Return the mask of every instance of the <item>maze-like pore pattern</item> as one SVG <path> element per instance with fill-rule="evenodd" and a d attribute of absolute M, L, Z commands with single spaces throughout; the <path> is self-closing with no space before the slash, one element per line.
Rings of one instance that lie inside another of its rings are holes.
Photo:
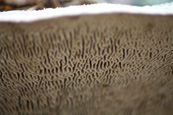
<path fill-rule="evenodd" d="M 27 23 L 6 23 L 0 22 L 0 114 L 50 114 L 70 114 L 131 114 L 148 113 L 153 112 L 154 114 L 167 113 L 171 113 L 173 109 L 173 92 L 172 88 L 173 80 L 173 25 L 173 16 L 162 16 L 118 14 L 108 14 L 106 15 L 91 15 L 71 17 L 65 17 L 45 20 Z"/>

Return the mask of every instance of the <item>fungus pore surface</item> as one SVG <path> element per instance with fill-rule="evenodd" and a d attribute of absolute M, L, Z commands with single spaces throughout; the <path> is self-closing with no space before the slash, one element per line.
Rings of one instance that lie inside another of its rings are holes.
<path fill-rule="evenodd" d="M 173 15 L 154 15 L 140 14 L 118 13 L 103 13 L 103 14 L 67 16 L 29 22 L 0 22 L 0 114 L 76 114 L 86 114 L 90 115 L 97 114 L 101 115 L 108 114 L 120 114 L 124 115 L 135 114 L 150 114 L 161 115 L 165 114 L 169 115 L 173 114 L 173 26 Z"/>

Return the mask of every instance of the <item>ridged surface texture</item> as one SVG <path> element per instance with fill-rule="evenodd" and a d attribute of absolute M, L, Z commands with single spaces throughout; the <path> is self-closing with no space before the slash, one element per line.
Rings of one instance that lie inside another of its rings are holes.
<path fill-rule="evenodd" d="M 0 115 L 27 114 L 37 115 L 41 114 L 45 115 L 49 114 L 54 115 L 67 115 L 71 114 L 78 115 L 111 115 L 115 114 L 124 115 L 173 115 L 173 16 L 149 15 L 113 13 L 111 14 L 87 15 L 54 18 L 25 23 L 0 22 Z"/>

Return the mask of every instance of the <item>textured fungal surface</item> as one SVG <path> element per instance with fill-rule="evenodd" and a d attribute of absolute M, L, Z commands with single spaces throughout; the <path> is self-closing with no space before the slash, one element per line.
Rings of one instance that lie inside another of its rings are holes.
<path fill-rule="evenodd" d="M 0 22 L 0 114 L 86 114 L 90 115 L 95 114 L 120 114 L 124 115 L 137 114 L 154 114 L 156 115 L 173 114 L 173 28 L 173 16 L 129 14 L 121 13 L 114 13 L 110 14 L 90 15 L 85 15 L 66 17 L 23 23 Z"/>

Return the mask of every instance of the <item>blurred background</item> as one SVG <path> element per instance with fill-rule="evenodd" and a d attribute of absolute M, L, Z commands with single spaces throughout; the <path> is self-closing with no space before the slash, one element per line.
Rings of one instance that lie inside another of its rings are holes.
<path fill-rule="evenodd" d="M 136 6 L 153 5 L 166 3 L 173 2 L 173 0 L 0 0 L 0 11 L 17 10 L 37 10 L 45 8 L 52 8 L 61 7 L 65 7 L 73 5 L 93 4 L 98 3 L 106 3 L 123 4 Z"/>
<path fill-rule="evenodd" d="M 160 4 L 165 3 L 172 2 L 173 0 L 97 0 L 95 1 L 102 2 L 115 3 L 122 4 L 126 4 L 138 6 L 149 5 Z"/>

